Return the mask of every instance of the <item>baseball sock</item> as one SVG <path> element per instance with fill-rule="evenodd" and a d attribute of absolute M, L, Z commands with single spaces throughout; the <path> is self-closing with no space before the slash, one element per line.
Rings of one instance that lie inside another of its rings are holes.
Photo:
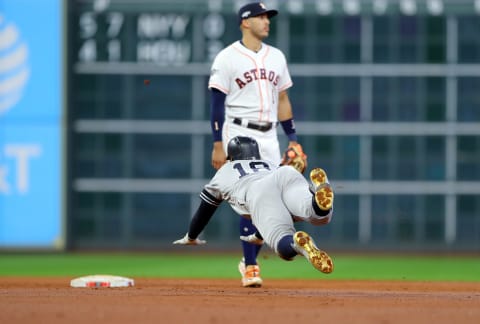
<path fill-rule="evenodd" d="M 315 196 L 312 196 L 312 205 L 315 212 L 318 216 L 325 216 L 329 214 L 330 213 L 330 209 L 325 211 L 325 210 L 320 209 L 315 200 Z"/>
<path fill-rule="evenodd" d="M 256 265 L 257 263 L 256 259 L 261 247 L 261 246 L 242 241 L 242 245 L 243 253 L 245 261 L 245 265 Z M 240 235 L 247 236 L 256 232 L 256 228 L 255 227 L 250 220 L 240 216 Z"/>
<path fill-rule="evenodd" d="M 282 237 L 279 242 L 277 246 L 277 251 L 280 257 L 288 261 L 292 260 L 298 253 L 294 250 L 293 245 L 293 236 L 291 235 L 287 235 L 283 237 Z"/>

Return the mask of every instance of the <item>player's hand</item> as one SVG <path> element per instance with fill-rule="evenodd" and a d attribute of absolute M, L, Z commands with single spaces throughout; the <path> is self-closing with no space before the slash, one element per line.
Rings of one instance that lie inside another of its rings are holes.
<path fill-rule="evenodd" d="M 212 154 L 212 159 L 211 163 L 213 167 L 217 170 L 221 168 L 226 161 L 226 154 L 223 148 L 223 146 L 222 142 L 215 142 L 213 147 Z"/>
<path fill-rule="evenodd" d="M 240 236 L 240 239 L 243 241 L 256 245 L 263 245 L 263 243 L 264 241 L 256 236 L 255 233 L 247 236 Z"/>
<path fill-rule="evenodd" d="M 177 240 L 173 242 L 173 244 L 186 245 L 201 245 L 206 244 L 206 242 L 205 240 L 195 239 L 191 239 L 188 237 L 188 233 L 181 239 Z"/>

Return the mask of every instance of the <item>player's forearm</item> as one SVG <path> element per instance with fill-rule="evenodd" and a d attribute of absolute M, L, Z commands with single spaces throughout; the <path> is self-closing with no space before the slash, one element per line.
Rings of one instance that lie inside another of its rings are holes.
<path fill-rule="evenodd" d="M 293 113 L 291 104 L 288 95 L 286 91 L 284 91 L 279 94 L 278 115 L 277 117 L 280 122 L 293 118 Z"/>
<path fill-rule="evenodd" d="M 201 194 L 201 202 L 191 220 L 188 233 L 188 237 L 191 239 L 196 239 L 204 229 L 209 222 L 219 205 L 222 201 L 217 199 L 212 196 L 204 189 Z"/>
<path fill-rule="evenodd" d="M 210 116 L 211 128 L 214 141 L 222 141 L 222 130 L 224 122 L 225 116 L 225 101 L 226 95 L 222 92 L 212 87 L 211 94 L 211 109 Z"/>
<path fill-rule="evenodd" d="M 295 126 L 292 109 L 287 93 L 285 91 L 280 93 L 279 98 L 278 115 L 278 119 L 285 133 L 289 139 L 289 146 L 296 144 L 297 138 Z"/>
<path fill-rule="evenodd" d="M 291 110 L 291 106 L 288 110 L 288 108 L 284 108 L 281 113 L 280 106 L 279 104 L 278 120 L 280 121 L 280 122 L 291 119 L 293 118 L 293 114 Z"/>
<path fill-rule="evenodd" d="M 210 220 L 217 208 L 217 206 L 211 205 L 203 201 L 202 200 L 197 210 L 191 220 L 188 233 L 188 237 L 191 239 L 196 239 L 204 229 Z"/>
<path fill-rule="evenodd" d="M 214 141 L 213 146 L 214 149 L 217 150 L 223 150 L 223 143 L 220 139 L 220 141 Z"/>

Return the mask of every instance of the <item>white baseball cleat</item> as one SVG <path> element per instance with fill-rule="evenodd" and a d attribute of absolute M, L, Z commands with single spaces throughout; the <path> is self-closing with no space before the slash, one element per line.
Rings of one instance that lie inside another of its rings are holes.
<path fill-rule="evenodd" d="M 319 249 L 315 244 L 315 243 L 308 233 L 301 231 L 299 231 L 294 234 L 293 238 L 294 244 L 294 249 L 299 253 L 305 256 L 309 261 L 315 268 L 323 273 L 328 274 L 332 272 L 334 267 L 333 265 L 333 261 L 327 253 Z"/>
<path fill-rule="evenodd" d="M 247 287 L 254 288 L 261 287 L 263 281 L 260 276 L 260 267 L 257 265 L 252 265 L 246 266 L 243 258 L 239 263 L 238 268 L 239 271 L 242 276 L 242 285 L 243 287 Z"/>
<path fill-rule="evenodd" d="M 310 179 L 312 183 L 315 197 L 315 201 L 317 205 L 320 209 L 324 211 L 328 211 L 332 208 L 334 199 L 334 195 L 332 187 L 330 186 L 326 172 L 320 168 L 316 168 L 311 170 L 310 175 Z"/>

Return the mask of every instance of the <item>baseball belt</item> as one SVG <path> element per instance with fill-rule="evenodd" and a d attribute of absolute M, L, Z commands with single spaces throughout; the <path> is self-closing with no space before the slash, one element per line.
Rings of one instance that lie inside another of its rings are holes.
<path fill-rule="evenodd" d="M 266 132 L 272 129 L 273 125 L 274 124 L 270 122 L 263 124 L 257 124 L 250 121 L 248 121 L 244 124 L 243 122 L 242 124 L 242 119 L 238 118 L 234 118 L 233 121 L 233 123 L 245 127 L 263 132 Z"/>

